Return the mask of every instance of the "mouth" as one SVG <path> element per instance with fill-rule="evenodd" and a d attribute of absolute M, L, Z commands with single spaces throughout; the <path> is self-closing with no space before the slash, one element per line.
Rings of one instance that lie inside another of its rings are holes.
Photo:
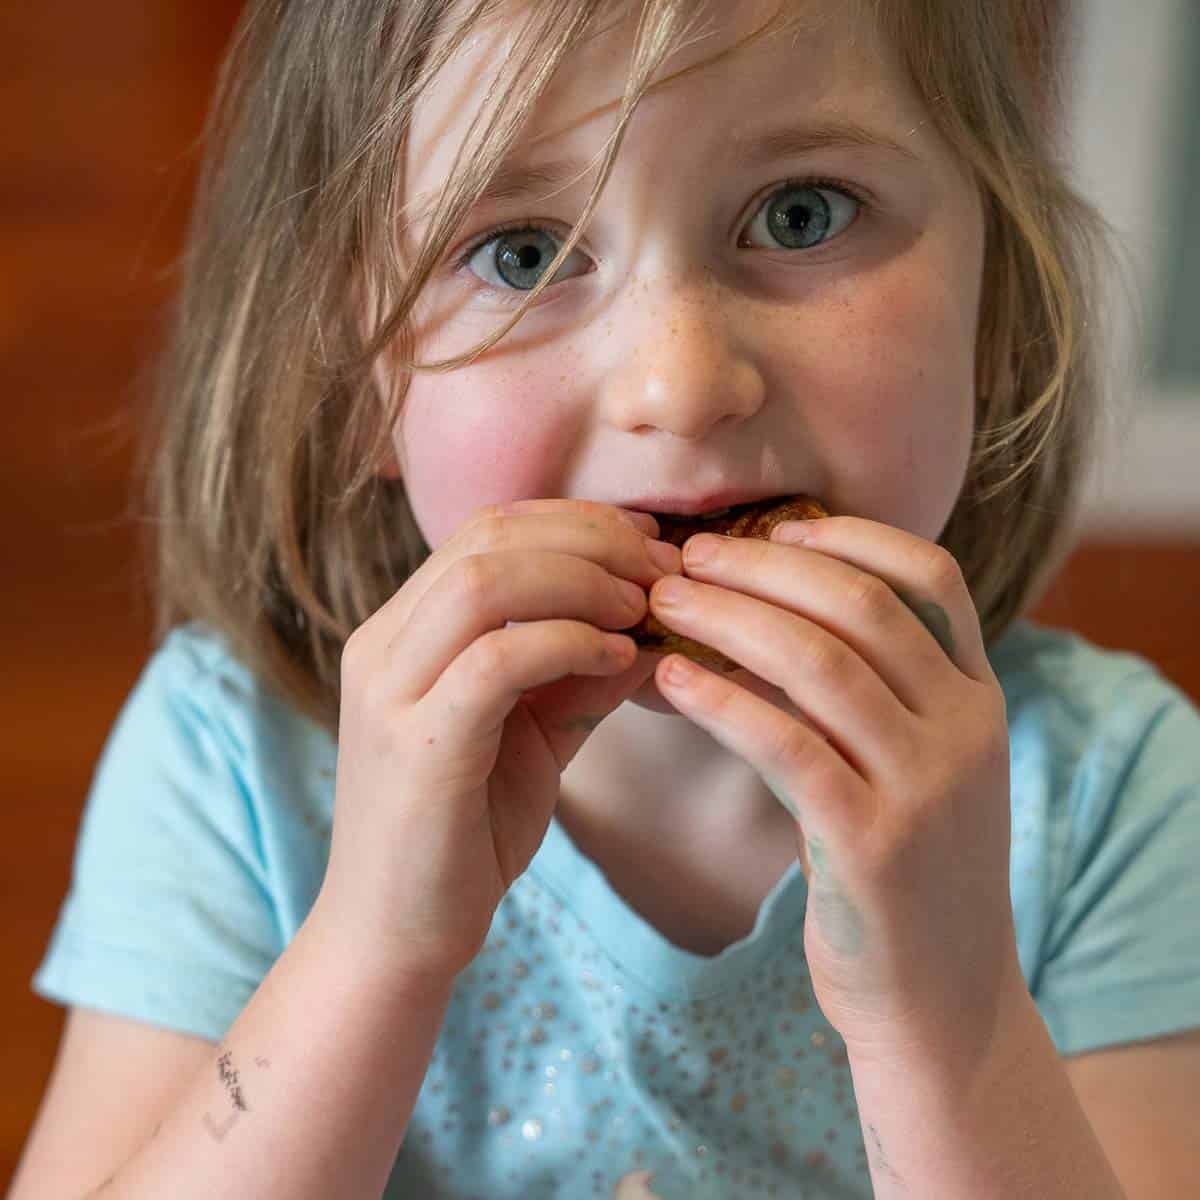
<path fill-rule="evenodd" d="M 660 519 L 673 520 L 707 521 L 785 498 L 795 492 L 780 492 L 764 493 L 757 491 L 736 491 L 731 489 L 723 492 L 699 496 L 694 499 L 678 497 L 651 497 L 630 501 L 620 502 L 620 507 L 648 513 Z"/>
<path fill-rule="evenodd" d="M 724 509 L 714 509 L 709 512 L 699 512 L 693 517 L 685 517 L 690 521 L 714 521 L 719 517 L 723 517 L 732 510 L 727 504 Z M 663 517 L 668 521 L 678 521 L 685 519 L 674 512 L 655 512 L 654 516 Z"/>

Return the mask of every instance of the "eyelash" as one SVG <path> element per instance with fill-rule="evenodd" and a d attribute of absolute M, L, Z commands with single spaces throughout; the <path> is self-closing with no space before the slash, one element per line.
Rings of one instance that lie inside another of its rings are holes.
<path fill-rule="evenodd" d="M 844 181 L 822 177 L 787 178 L 763 195 L 763 203 L 775 193 L 792 188 L 823 189 L 840 192 L 856 202 L 863 209 L 870 211 L 873 207 L 873 200 L 861 189 Z M 468 248 L 454 259 L 454 269 L 456 273 L 466 270 L 470 261 L 479 250 L 490 242 L 508 233 L 553 232 L 545 226 L 532 223 L 526 220 L 516 220 L 492 228 L 472 241 Z M 513 288 L 512 294 L 520 296 L 526 293 Z M 857 215 L 847 230 L 859 219 Z M 480 280 L 482 286 L 490 286 Z"/>

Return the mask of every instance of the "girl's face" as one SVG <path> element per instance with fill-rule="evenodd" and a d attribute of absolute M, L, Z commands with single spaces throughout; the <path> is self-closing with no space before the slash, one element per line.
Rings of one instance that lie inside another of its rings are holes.
<path fill-rule="evenodd" d="M 480 506 L 534 497 L 586 498 L 631 507 L 648 495 L 700 498 L 726 488 L 815 495 L 833 512 L 874 519 L 937 540 L 964 482 L 973 428 L 976 330 L 984 250 L 983 213 L 977 189 L 936 131 L 894 53 L 850 5 L 837 3 L 800 33 L 761 41 L 645 97 L 628 128 L 611 176 L 580 242 L 535 306 L 499 344 L 456 373 L 414 375 L 392 439 L 415 517 L 431 549 L 439 546 Z M 558 73 L 515 157 L 514 166 L 544 171 L 529 192 L 485 202 L 460 229 L 414 314 L 419 362 L 464 351 L 497 327 L 556 253 L 582 209 L 623 88 L 635 27 L 626 22 L 589 41 Z M 503 25 L 472 36 L 417 107 L 409 148 L 406 198 L 420 202 L 436 193 L 508 47 Z M 655 78 L 709 58 L 761 25 L 775 5 L 755 2 L 719 5 L 703 37 L 693 40 Z M 535 227 L 483 242 L 500 224 Z M 553 184 L 561 159 L 578 164 Z"/>

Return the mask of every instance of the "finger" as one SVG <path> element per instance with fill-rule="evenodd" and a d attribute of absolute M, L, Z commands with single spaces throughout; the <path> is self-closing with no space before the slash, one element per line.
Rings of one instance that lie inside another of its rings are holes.
<path fill-rule="evenodd" d="M 607 519 L 617 518 L 631 525 L 652 538 L 657 538 L 660 531 L 658 520 L 651 514 L 594 501 L 562 498 L 536 498 L 510 502 L 495 508 L 500 514 L 518 514 L 560 511 L 564 508 L 581 509 Z"/>
<path fill-rule="evenodd" d="M 753 766 L 764 782 L 801 828 L 806 838 L 819 837 L 837 844 L 848 844 L 872 804 L 868 785 L 823 734 L 785 715 L 773 704 L 749 693 L 735 682 L 673 653 L 661 661 L 656 671 L 656 684 L 670 703 L 730 751 Z"/>
<path fill-rule="evenodd" d="M 669 628 L 708 644 L 784 692 L 862 778 L 872 782 L 891 777 L 913 757 L 915 739 L 912 714 L 873 669 L 849 645 L 819 625 L 795 613 L 731 589 L 698 582 L 671 580 L 672 590 L 681 590 L 684 598 L 668 608 L 664 601 L 665 589 L 657 584 L 650 593 L 650 610 Z"/>
<path fill-rule="evenodd" d="M 392 629 L 402 627 L 437 580 L 461 558 L 495 551 L 528 548 L 575 555 L 601 565 L 614 575 L 634 581 L 647 588 L 665 573 L 649 556 L 654 540 L 641 533 L 634 523 L 618 519 L 613 506 L 594 504 L 591 520 L 581 520 L 579 511 L 559 506 L 555 509 L 530 510 L 522 515 L 504 514 L 495 505 L 479 510 L 412 574 L 405 583 L 378 611 L 377 620 Z"/>
<path fill-rule="evenodd" d="M 560 770 L 565 770 L 583 745 L 604 719 L 650 678 L 659 659 L 644 652 L 630 655 L 631 665 L 612 674 L 590 676 L 579 672 L 524 691 L 521 697 L 554 755 Z"/>
<path fill-rule="evenodd" d="M 909 606 L 880 578 L 842 560 L 804 547 L 753 539 L 719 538 L 716 553 L 702 562 L 684 558 L 688 576 L 751 596 L 815 622 L 852 648 L 862 658 L 909 711 L 923 716 L 936 706 L 945 689 L 938 684 L 962 679 L 962 675 Z"/>
<path fill-rule="evenodd" d="M 912 611 L 934 646 L 965 675 L 979 682 L 992 682 L 995 678 L 985 649 L 977 611 L 956 559 L 941 546 L 894 527 L 861 518 L 838 516 L 803 522 L 786 522 L 772 530 L 771 541 L 799 544 L 806 549 L 837 558 L 886 582 Z"/>
<path fill-rule="evenodd" d="M 389 641 L 384 649 L 386 676 L 394 682 L 399 703 L 413 703 L 431 688 L 444 670 L 477 641 L 499 632 L 510 633 L 521 623 L 535 632 L 558 619 L 575 618 L 567 623 L 617 630 L 633 626 L 645 612 L 645 593 L 634 584 L 610 575 L 603 567 L 580 557 L 539 550 L 495 551 L 458 559 L 430 586 L 403 627 Z"/>
<path fill-rule="evenodd" d="M 471 739 L 497 730 L 506 721 L 524 694 L 573 676 L 628 677 L 638 658 L 635 644 L 625 635 L 606 634 L 588 623 L 566 620 L 550 620 L 492 631 L 473 641 L 453 659 L 419 701 L 437 724 L 444 713 L 460 748 L 470 749 Z M 595 726 L 579 721 L 542 729 L 562 769 Z"/>

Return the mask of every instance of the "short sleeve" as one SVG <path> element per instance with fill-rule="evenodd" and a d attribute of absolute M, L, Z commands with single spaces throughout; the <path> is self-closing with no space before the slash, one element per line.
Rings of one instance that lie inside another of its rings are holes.
<path fill-rule="evenodd" d="M 237 703 L 237 691 L 184 630 L 175 630 L 153 655 L 122 709 L 106 743 L 85 804 L 74 856 L 71 882 L 46 953 L 32 980 L 33 992 L 52 1001 L 102 1010 L 217 1041 L 226 1033 L 282 950 L 281 937 L 264 870 L 258 829 L 240 761 L 244 752 L 223 709 Z"/>
<path fill-rule="evenodd" d="M 1120 690 L 1120 703 L 1077 771 L 1070 800 L 1071 832 L 1065 856 L 1062 885 L 1048 933 L 1035 999 L 1060 1054 L 1068 1055 L 1115 1044 L 1146 1040 L 1200 1027 L 1200 714 L 1185 696 L 1149 668 L 1128 679 Z M 1135 726 L 1125 714 L 1141 713 Z"/>

